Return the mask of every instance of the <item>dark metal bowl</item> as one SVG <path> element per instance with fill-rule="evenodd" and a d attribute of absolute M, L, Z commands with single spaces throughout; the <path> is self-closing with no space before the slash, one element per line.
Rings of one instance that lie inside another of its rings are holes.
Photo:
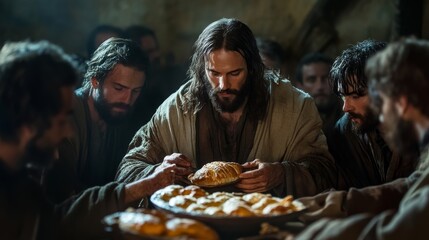
<path fill-rule="evenodd" d="M 307 210 L 304 208 L 298 211 L 286 214 L 265 216 L 251 216 L 247 217 L 231 216 L 215 216 L 193 212 L 187 212 L 182 208 L 170 206 L 169 204 L 160 198 L 160 192 L 155 192 L 150 199 L 151 202 L 155 208 L 161 210 L 179 217 L 190 218 L 203 222 L 218 232 L 222 239 L 242 237 L 245 236 L 258 235 L 262 223 L 266 222 L 274 226 L 283 227 L 288 222 L 293 221 L 297 221 L 298 217 Z"/>

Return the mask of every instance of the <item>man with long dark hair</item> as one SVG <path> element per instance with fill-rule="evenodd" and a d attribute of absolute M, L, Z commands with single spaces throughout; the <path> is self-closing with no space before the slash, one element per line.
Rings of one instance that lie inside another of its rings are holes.
<path fill-rule="evenodd" d="M 182 180 L 195 169 L 201 168 L 204 164 L 214 161 L 228 161 L 241 163 L 245 172 L 240 175 L 240 181 L 235 184 L 235 190 L 246 192 L 270 192 L 279 196 L 290 194 L 300 196 L 312 194 L 333 186 L 334 179 L 333 162 L 327 148 L 326 141 L 321 129 L 322 124 L 315 105 L 310 96 L 294 88 L 289 81 L 280 79 L 276 74 L 267 70 L 261 60 L 253 33 L 246 25 L 236 19 L 221 19 L 210 24 L 200 35 L 194 46 L 194 53 L 188 74 L 191 79 L 161 105 L 149 123 L 139 130 L 130 145 L 129 151 L 121 163 L 117 177 L 120 181 L 129 181 L 143 177 L 167 164 L 175 163 L 177 181 Z"/>
<path fill-rule="evenodd" d="M 308 212 L 303 217 L 308 220 L 322 219 L 309 226 L 301 234 L 297 239 L 427 239 L 429 232 L 426 221 L 429 217 L 429 117 L 429 71 L 427 67 L 429 60 L 429 42 L 424 40 L 406 39 L 391 44 L 369 59 L 364 72 L 368 75 L 369 97 L 379 118 L 385 134 L 386 141 L 392 149 L 396 149 L 403 155 L 420 153 L 420 160 L 414 159 L 419 165 L 418 170 L 409 177 L 400 179 L 386 184 L 359 189 L 353 188 L 348 191 L 335 191 L 300 200 L 308 206 Z M 345 216 L 346 218 L 336 219 Z"/>
<path fill-rule="evenodd" d="M 338 171 L 338 189 L 345 190 L 352 187 L 363 187 L 381 184 L 403 177 L 409 176 L 415 170 L 415 165 L 413 159 L 407 158 L 402 158 L 397 152 L 393 152 L 386 143 L 379 125 L 378 118 L 369 108 L 369 99 L 367 81 L 367 77 L 364 71 L 367 59 L 386 47 L 386 43 L 373 40 L 364 40 L 344 50 L 342 54 L 336 58 L 331 69 L 330 74 L 331 85 L 335 94 L 343 99 L 343 111 L 346 113 L 337 122 L 328 138 L 329 149 L 335 160 Z"/>
<path fill-rule="evenodd" d="M 105 234 L 101 221 L 103 217 L 117 211 L 122 211 L 131 204 L 148 196 L 156 190 L 172 183 L 174 174 L 172 165 L 144 179 L 127 184 L 113 182 L 100 187 L 91 188 L 55 206 L 47 199 L 43 187 L 43 182 L 37 181 L 35 172 L 40 172 L 49 167 L 54 159 L 55 151 L 63 138 L 70 137 L 73 133 L 69 120 L 73 109 L 73 91 L 78 75 L 68 55 L 63 52 L 61 48 L 45 41 L 39 42 L 18 42 L 5 44 L 0 52 L 0 227 L 0 239 L 39 239 L 43 240 L 58 239 L 105 239 Z"/>
<path fill-rule="evenodd" d="M 47 173 L 48 193 L 54 202 L 60 202 L 71 195 L 90 187 L 103 185 L 114 180 L 117 168 L 127 149 L 128 145 L 137 129 L 128 124 L 136 102 L 147 76 L 149 61 L 146 55 L 137 44 L 130 40 L 118 38 L 110 38 L 99 46 L 88 63 L 88 67 L 82 87 L 75 91 L 73 119 L 72 123 L 74 136 L 66 139 L 59 147 L 59 155 L 60 161 L 56 162 L 51 171 Z"/>

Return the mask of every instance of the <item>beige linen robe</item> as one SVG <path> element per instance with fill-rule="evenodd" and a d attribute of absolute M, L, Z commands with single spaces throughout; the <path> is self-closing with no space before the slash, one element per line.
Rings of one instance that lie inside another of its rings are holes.
<path fill-rule="evenodd" d="M 257 158 L 267 162 L 282 162 L 284 177 L 282 184 L 274 189 L 273 194 L 280 196 L 292 194 L 296 197 L 312 195 L 334 186 L 335 180 L 335 169 L 333 160 L 328 150 L 325 136 L 321 130 L 322 122 L 312 98 L 307 94 L 293 87 L 288 80 L 270 81 L 270 97 L 268 105 L 268 111 L 264 119 L 258 122 L 252 150 L 246 160 L 251 161 Z M 154 168 L 162 162 L 165 156 L 174 153 L 182 153 L 192 160 L 194 167 L 196 160 L 196 114 L 183 111 L 184 94 L 189 87 L 190 81 L 181 87 L 178 91 L 170 96 L 158 109 L 150 121 L 137 132 L 129 146 L 129 150 L 120 164 L 117 175 L 117 180 L 129 182 L 146 176 L 153 172 Z M 251 109 L 252 112 L 258 109 Z"/>

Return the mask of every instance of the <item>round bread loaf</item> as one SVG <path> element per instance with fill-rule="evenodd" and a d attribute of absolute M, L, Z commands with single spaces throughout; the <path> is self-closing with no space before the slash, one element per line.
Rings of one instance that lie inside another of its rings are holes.
<path fill-rule="evenodd" d="M 215 231 L 203 224 L 197 221 L 191 219 L 179 218 L 175 218 L 170 220 L 166 222 L 167 234 L 168 237 L 185 237 L 193 239 L 210 240 L 215 240 L 220 239 Z"/>
<path fill-rule="evenodd" d="M 225 185 L 237 181 L 242 171 L 242 168 L 240 164 L 233 162 L 227 162 L 215 161 L 204 165 L 204 166 L 193 174 L 189 174 L 188 178 L 193 184 L 204 187 L 213 187 Z"/>
<path fill-rule="evenodd" d="M 121 215 L 119 221 L 119 228 L 125 231 L 129 231 L 141 235 L 161 236 L 164 233 L 166 229 L 164 221 L 159 217 L 154 215 L 137 212 L 126 212 Z"/>

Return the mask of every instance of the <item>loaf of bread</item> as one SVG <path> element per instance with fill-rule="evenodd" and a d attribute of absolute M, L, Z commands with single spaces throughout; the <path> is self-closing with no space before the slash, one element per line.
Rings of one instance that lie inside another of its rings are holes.
<path fill-rule="evenodd" d="M 196 220 L 184 218 L 178 218 L 157 210 L 143 209 L 129 209 L 125 212 L 122 212 L 118 220 L 118 224 L 120 229 L 125 232 L 134 234 L 134 235 L 142 237 L 141 239 L 185 239 L 218 240 L 219 237 L 215 231 L 206 225 Z"/>
<path fill-rule="evenodd" d="M 147 214 L 139 212 L 125 212 L 120 216 L 119 223 L 119 228 L 125 231 L 128 231 L 136 234 L 143 235 L 159 236 L 163 234 L 166 230 L 165 224 L 163 219 L 157 216 L 151 214 Z"/>
<path fill-rule="evenodd" d="M 186 239 L 209 240 L 215 240 L 219 239 L 219 238 L 216 232 L 207 226 L 201 223 L 191 219 L 179 218 L 175 218 L 170 220 L 166 222 L 167 233 L 167 237 L 172 238 Z"/>
<path fill-rule="evenodd" d="M 215 161 L 204 165 L 204 166 L 193 174 L 189 174 L 188 178 L 193 184 L 204 187 L 213 187 L 220 186 L 232 183 L 238 180 L 240 175 L 242 171 L 242 168 L 240 164 L 233 162 L 227 162 Z"/>

